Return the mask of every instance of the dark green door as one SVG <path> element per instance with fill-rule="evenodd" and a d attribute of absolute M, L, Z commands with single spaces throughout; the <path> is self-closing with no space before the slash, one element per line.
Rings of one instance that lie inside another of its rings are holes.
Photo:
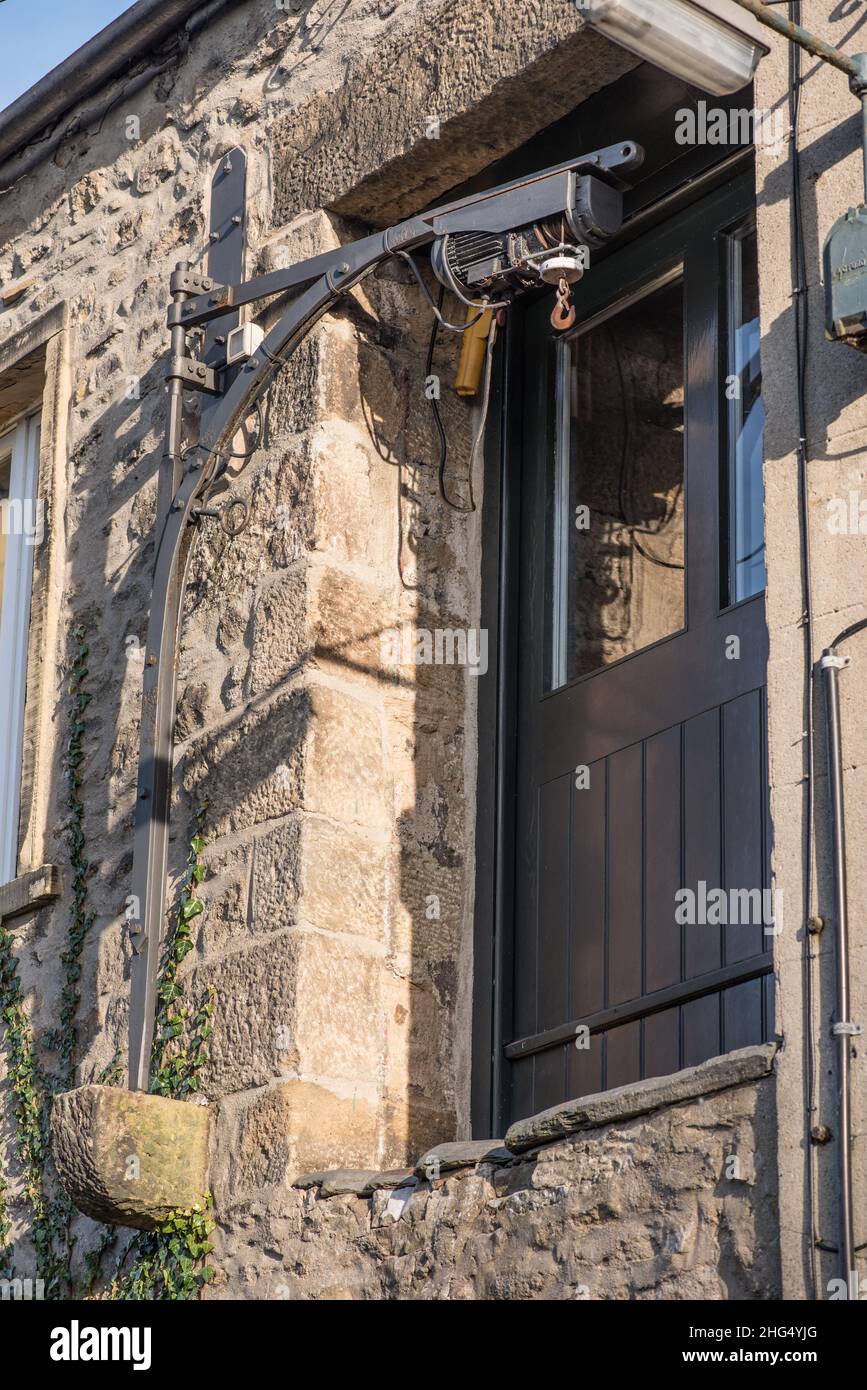
<path fill-rule="evenodd" d="M 523 328 L 523 417 L 515 540 L 518 554 L 517 673 L 514 762 L 514 885 L 503 1021 L 505 1111 L 513 1118 L 582 1094 L 674 1070 L 768 1036 L 769 861 L 765 727 L 766 637 L 761 480 L 762 412 L 751 178 L 745 176 L 591 268 L 576 291 L 580 322 L 565 338 L 549 328 L 550 299 L 527 308 Z"/>

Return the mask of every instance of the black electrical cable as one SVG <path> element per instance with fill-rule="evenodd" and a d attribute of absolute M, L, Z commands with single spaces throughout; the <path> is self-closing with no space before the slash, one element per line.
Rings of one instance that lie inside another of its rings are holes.
<path fill-rule="evenodd" d="M 804 643 L 804 681 L 806 808 L 804 831 L 804 869 L 803 906 L 804 926 L 803 974 L 805 1001 L 805 1061 L 808 1111 L 805 1140 L 807 1195 L 811 1239 L 810 1260 L 813 1302 L 820 1296 L 817 1257 L 819 1235 L 816 1226 L 814 1151 L 810 1133 L 816 1109 L 816 1069 L 814 1011 L 814 938 L 807 926 L 812 915 L 814 885 L 813 862 L 815 832 L 813 608 L 809 514 L 806 396 L 808 309 L 806 278 L 806 259 L 800 177 L 799 127 L 802 75 L 801 48 L 793 42 L 789 46 L 790 165 L 792 200 L 791 233 L 791 265 L 796 362 L 796 381 L 798 412 L 798 480 Z M 789 19 L 800 24 L 800 0 L 790 0 Z"/>
<path fill-rule="evenodd" d="M 407 437 L 409 417 L 409 373 L 405 370 L 403 374 L 402 394 L 403 406 L 399 448 L 397 462 L 397 567 L 399 579 L 403 589 L 411 592 L 418 591 L 421 586 L 416 582 L 411 584 L 406 580 L 403 570 L 404 530 L 403 525 L 403 504 L 404 486 L 403 480 L 407 457 Z"/>
<path fill-rule="evenodd" d="M 262 407 L 262 397 L 264 391 L 251 403 L 256 413 L 257 428 L 255 440 L 252 446 L 244 451 L 224 451 L 213 449 L 207 452 L 223 462 L 222 467 L 216 472 L 213 482 L 222 476 L 231 460 L 248 460 L 262 445 L 264 434 L 264 421 Z M 186 446 L 181 453 L 182 462 L 191 453 L 202 447 L 197 441 Z"/>
<path fill-rule="evenodd" d="M 409 253 L 401 251 L 396 254 L 408 264 L 434 315 L 437 322 L 449 331 L 462 334 L 477 324 L 488 310 L 488 305 L 484 304 L 475 318 L 469 320 L 463 325 L 455 325 L 444 318 L 441 311 L 444 298 L 444 287 L 440 288 L 438 304 L 433 299 L 421 273 L 414 260 Z M 470 301 L 464 301 L 472 307 L 477 307 Z"/>
<path fill-rule="evenodd" d="M 829 645 L 829 650 L 836 648 L 867 627 L 867 617 L 854 623 L 849 626 L 836 636 Z"/>
<path fill-rule="evenodd" d="M 439 490 L 442 499 L 452 510 L 466 514 L 476 511 L 471 471 L 468 479 L 468 484 L 470 501 L 468 507 L 455 502 L 449 497 L 445 482 L 445 476 L 448 453 L 448 443 L 440 412 L 436 393 L 432 392 L 429 396 L 434 420 L 439 440 L 439 463 L 438 470 Z M 437 311 L 433 322 L 426 364 L 426 378 L 431 378 L 439 327 L 442 320 L 441 311 L 445 294 L 445 287 L 441 286 L 436 307 Z"/>

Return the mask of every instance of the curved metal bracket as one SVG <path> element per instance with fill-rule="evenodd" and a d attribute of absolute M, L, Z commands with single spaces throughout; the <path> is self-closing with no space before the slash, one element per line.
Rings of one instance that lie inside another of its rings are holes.
<path fill-rule="evenodd" d="M 136 913 L 128 921 L 132 944 L 130 1017 L 129 1088 L 148 1091 L 156 1004 L 156 981 L 164 913 L 164 886 L 167 868 L 176 692 L 176 662 L 180 617 L 188 571 L 199 528 L 191 524 L 198 506 L 218 478 L 220 455 L 272 378 L 288 361 L 309 330 L 346 290 L 354 286 L 389 253 L 383 234 L 358 244 L 365 250 L 353 257 L 353 265 L 335 282 L 326 274 L 292 303 L 207 418 L 202 435 L 169 510 L 157 550 L 145 660 L 140 739 L 140 761 L 136 803 L 132 890 Z"/>

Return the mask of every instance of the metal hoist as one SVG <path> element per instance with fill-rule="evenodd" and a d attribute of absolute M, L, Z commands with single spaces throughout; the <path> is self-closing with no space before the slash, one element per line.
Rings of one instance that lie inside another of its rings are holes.
<path fill-rule="evenodd" d="M 547 283 L 557 287 L 557 305 L 551 320 L 557 330 L 572 326 L 571 286 L 582 276 L 590 250 L 602 247 L 623 225 L 623 175 L 640 167 L 645 153 L 634 141 L 626 141 L 416 216 L 356 242 L 244 282 L 242 278 L 246 155 L 239 149 L 222 158 L 213 180 L 208 274 L 180 262 L 170 279 L 167 439 L 159 479 L 156 526 L 158 538 L 145 657 L 131 904 L 126 917 L 132 946 L 130 1020 L 129 1087 L 148 1090 L 156 1003 L 157 968 L 164 915 L 176 695 L 176 663 L 180 615 L 187 574 L 202 517 L 218 517 L 227 533 L 236 535 L 246 522 L 246 510 L 240 500 L 216 510 L 206 503 L 233 481 L 233 460 L 243 464 L 261 442 L 261 399 L 277 372 L 284 368 L 308 332 L 337 301 L 390 256 L 405 258 L 428 293 L 410 252 L 430 246 L 432 269 L 443 286 L 481 316 L 506 307 L 519 295 Z M 240 324 L 241 307 L 289 293 L 295 296 L 267 335 L 255 324 Z M 251 449 L 232 454 L 230 443 L 255 410 L 260 425 Z M 184 444 L 190 390 L 201 394 L 197 438 Z M 202 334 L 194 352 L 193 331 Z"/>

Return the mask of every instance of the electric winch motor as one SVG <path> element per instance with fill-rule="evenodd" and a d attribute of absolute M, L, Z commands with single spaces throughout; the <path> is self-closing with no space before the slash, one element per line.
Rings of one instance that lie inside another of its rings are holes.
<path fill-rule="evenodd" d="M 594 175 L 574 176 L 567 206 L 562 214 L 506 232 L 475 230 L 438 237 L 431 249 L 431 265 L 437 277 L 449 290 L 457 286 L 470 295 L 490 295 L 545 283 L 557 285 L 564 280 L 570 285 L 580 280 L 587 265 L 587 250 L 600 247 L 621 228 L 623 213 L 621 192 Z"/>

